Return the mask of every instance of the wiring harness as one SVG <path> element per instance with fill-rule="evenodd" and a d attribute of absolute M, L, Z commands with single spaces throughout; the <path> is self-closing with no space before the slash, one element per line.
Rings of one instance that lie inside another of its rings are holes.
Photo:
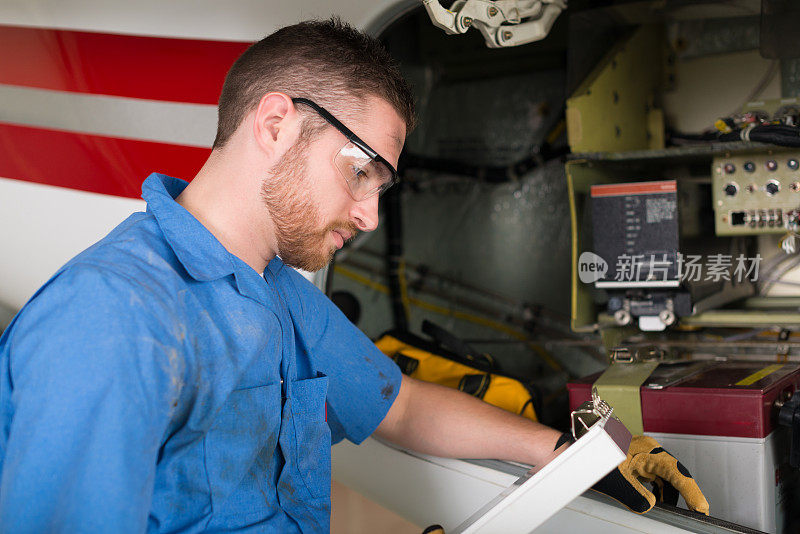
<path fill-rule="evenodd" d="M 790 147 L 800 147 L 800 110 L 796 106 L 780 108 L 771 118 L 766 112 L 760 111 L 749 112 L 733 115 L 716 121 L 714 130 L 697 134 L 685 134 L 671 131 L 670 138 L 674 144 L 683 144 L 701 142 L 758 142 Z"/>

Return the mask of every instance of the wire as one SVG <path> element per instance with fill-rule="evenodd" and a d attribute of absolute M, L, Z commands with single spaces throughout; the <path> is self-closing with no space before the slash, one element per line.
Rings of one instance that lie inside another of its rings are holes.
<path fill-rule="evenodd" d="M 527 334 L 510 327 L 500 322 L 465 312 L 451 309 L 443 306 L 437 305 L 415 297 L 408 297 L 409 304 L 442 315 L 459 319 L 486 327 L 506 334 L 525 343 L 549 366 L 557 372 L 565 372 L 564 367 L 560 364 L 540 345 L 531 341 Z M 389 295 L 389 288 L 385 285 L 374 281 L 365 276 L 337 264 L 334 268 L 335 272 L 383 294 Z"/>

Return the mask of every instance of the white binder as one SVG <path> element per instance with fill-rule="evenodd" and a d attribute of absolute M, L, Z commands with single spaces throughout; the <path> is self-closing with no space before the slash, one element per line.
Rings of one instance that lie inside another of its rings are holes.
<path fill-rule="evenodd" d="M 620 421 L 610 416 L 611 409 L 591 422 L 591 426 L 579 433 L 582 437 L 537 473 L 532 469 L 448 534 L 528 534 L 618 466 L 626 457 L 632 436 Z M 573 430 L 575 426 L 575 412 L 573 418 Z"/>

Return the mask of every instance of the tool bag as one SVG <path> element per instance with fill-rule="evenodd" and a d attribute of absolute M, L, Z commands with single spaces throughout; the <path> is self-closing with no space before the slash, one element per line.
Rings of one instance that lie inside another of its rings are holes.
<path fill-rule="evenodd" d="M 382 335 L 375 344 L 381 351 L 394 360 L 404 374 L 423 381 L 436 383 L 465 392 L 493 405 L 535 421 L 541 408 L 540 404 L 541 396 L 535 386 L 500 372 L 499 367 L 489 355 L 480 353 L 450 333 L 428 321 L 423 321 L 422 331 L 432 337 L 432 342 L 405 331 L 390 331 Z"/>

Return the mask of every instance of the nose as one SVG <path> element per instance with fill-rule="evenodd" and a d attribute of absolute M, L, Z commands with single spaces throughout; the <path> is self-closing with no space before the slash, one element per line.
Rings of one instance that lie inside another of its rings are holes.
<path fill-rule="evenodd" d="M 369 232 L 376 229 L 379 221 L 378 212 L 378 205 L 379 195 L 376 194 L 361 201 L 354 202 L 350 213 L 353 221 L 361 232 Z"/>

